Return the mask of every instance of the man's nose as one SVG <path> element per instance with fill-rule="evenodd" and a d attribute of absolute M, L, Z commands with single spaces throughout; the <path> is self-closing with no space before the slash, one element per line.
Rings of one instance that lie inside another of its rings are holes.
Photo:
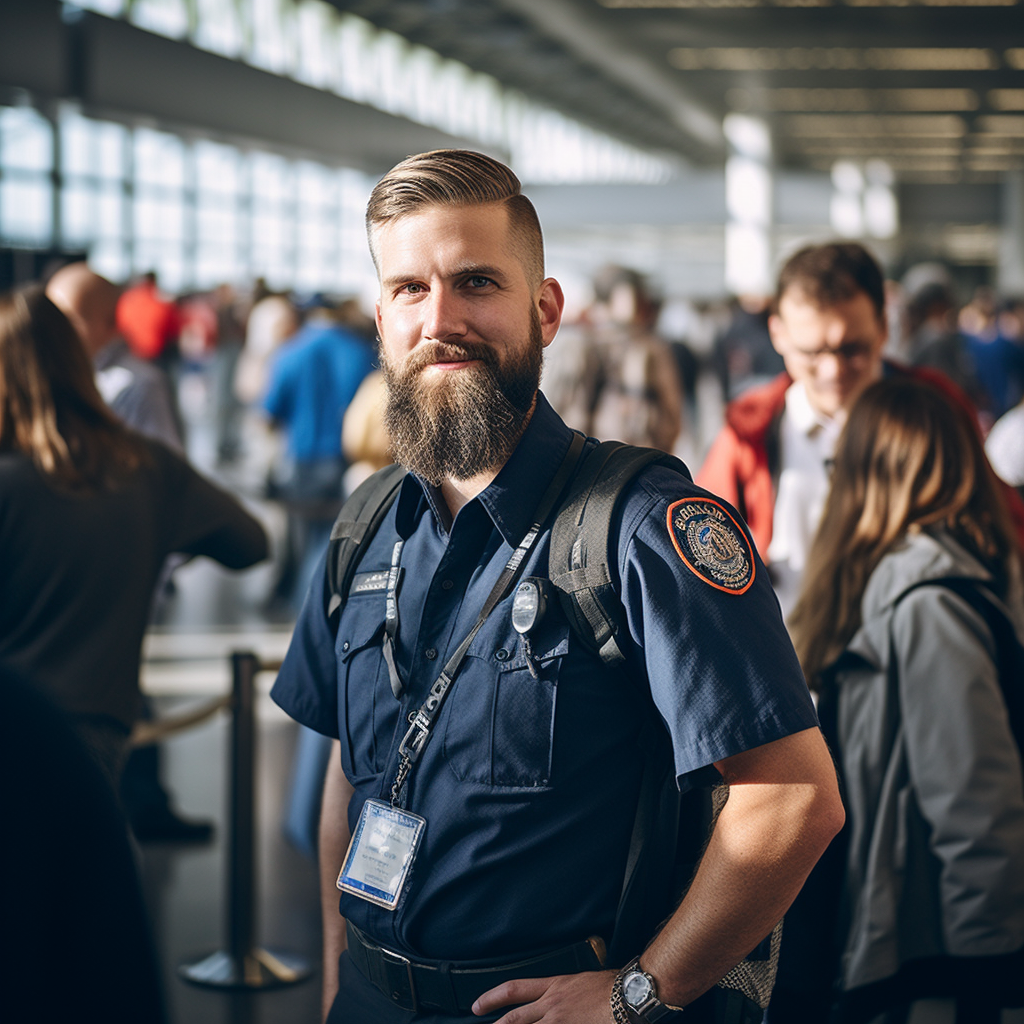
<path fill-rule="evenodd" d="M 841 355 L 831 348 L 825 348 L 819 352 L 816 361 L 815 370 L 817 377 L 821 380 L 833 380 L 840 376 L 844 368 L 844 361 Z"/>
<path fill-rule="evenodd" d="M 466 332 L 466 327 L 463 304 L 458 296 L 445 288 L 436 288 L 431 290 L 427 302 L 424 324 L 424 335 L 427 339 L 442 341 L 449 338 L 463 336 Z"/>

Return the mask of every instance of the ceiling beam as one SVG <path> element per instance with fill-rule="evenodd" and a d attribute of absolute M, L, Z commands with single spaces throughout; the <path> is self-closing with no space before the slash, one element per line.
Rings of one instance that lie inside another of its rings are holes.
<path fill-rule="evenodd" d="M 584 61 L 600 68 L 605 76 L 615 80 L 665 113 L 672 123 L 708 156 L 720 157 L 725 153 L 726 145 L 719 118 L 679 83 L 678 76 L 653 64 L 649 58 L 631 51 L 622 38 L 613 34 L 599 24 L 592 9 L 585 11 L 565 0 L 558 5 L 546 0 L 500 0 L 504 7 L 527 18 L 543 33 L 553 38 Z"/>

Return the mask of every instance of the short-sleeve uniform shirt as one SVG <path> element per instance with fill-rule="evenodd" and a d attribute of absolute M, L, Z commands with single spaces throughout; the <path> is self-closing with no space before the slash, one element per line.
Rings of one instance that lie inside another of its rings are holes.
<path fill-rule="evenodd" d="M 646 468 L 620 501 L 612 536 L 618 538 L 617 557 L 610 560 L 630 631 L 626 671 L 607 667 L 576 637 L 556 600 L 530 634 L 529 650 L 511 623 L 512 596 L 499 603 L 473 641 L 406 789 L 403 806 L 426 819 L 425 832 L 398 908 L 390 911 L 344 893 L 341 913 L 379 943 L 407 956 L 454 961 L 518 957 L 597 935 L 610 938 L 637 805 L 643 756 L 638 743 L 653 701 L 670 737 L 680 788 L 704 779 L 716 761 L 818 724 L 769 582 L 737 513 L 672 469 Z M 410 473 L 378 534 L 365 548 L 335 635 L 325 615 L 323 561 L 304 607 L 272 696 L 293 718 L 339 740 L 343 770 L 354 788 L 348 823 L 354 828 L 366 798 L 387 799 L 399 762 L 398 745 L 445 662 L 469 632 L 501 571 L 530 526 L 535 509 L 568 449 L 572 434 L 542 396 L 515 452 L 488 488 L 462 508 L 448 530 L 435 491 Z M 396 699 L 382 654 L 387 571 L 396 540 L 403 539 L 396 661 L 406 692 Z M 547 576 L 549 531 L 545 529 L 528 557 L 522 576 Z"/>

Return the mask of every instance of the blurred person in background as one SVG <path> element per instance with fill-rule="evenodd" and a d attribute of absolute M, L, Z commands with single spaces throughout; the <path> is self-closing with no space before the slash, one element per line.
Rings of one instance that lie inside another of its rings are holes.
<path fill-rule="evenodd" d="M 767 562 L 784 613 L 791 609 L 829 487 L 828 465 L 847 411 L 862 390 L 883 373 L 882 352 L 887 336 L 883 274 L 873 256 L 857 242 L 837 242 L 806 247 L 791 256 L 780 272 L 774 305 L 768 324 L 772 343 L 784 362 L 786 370 L 768 383 L 749 390 L 727 405 L 724 425 L 697 476 L 697 482 L 735 505 L 746 519 L 762 558 Z"/>
<path fill-rule="evenodd" d="M 771 296 L 745 295 L 733 299 L 729 304 L 729 320 L 721 333 L 716 337 L 714 355 L 723 395 L 730 401 L 751 387 L 766 383 L 784 370 L 783 360 L 773 345 L 768 326 L 771 309 Z"/>
<path fill-rule="evenodd" d="M 154 591 L 169 554 L 208 555 L 230 568 L 243 569 L 267 556 L 267 540 L 261 525 L 230 496 L 200 476 L 170 448 L 127 429 L 101 398 L 86 351 L 73 326 L 38 286 L 0 295 L 0 561 L 6 574 L 0 596 L 0 665 L 31 680 L 65 711 L 117 790 L 131 730 L 140 712 L 139 661 Z"/>
<path fill-rule="evenodd" d="M 173 301 L 160 292 L 156 272 L 150 270 L 120 296 L 117 311 L 117 324 L 119 331 L 135 354 L 143 359 L 156 361 L 170 373 L 177 355 L 175 351 L 182 324 L 178 309 Z"/>
<path fill-rule="evenodd" d="M 0 852 L 0 872 L 18 882 L 4 888 L 3 915 L 9 933 L 4 952 L 4 1020 L 37 1024 L 58 1024 L 90 1015 L 91 1006 L 105 1024 L 168 1024 L 156 947 L 151 934 L 136 859 L 114 794 L 101 770 L 59 710 L 32 685 L 0 665 L 0 776 L 9 781 L 4 794 L 5 837 Z M 73 912 L 69 912 L 68 864 L 74 864 Z"/>
<path fill-rule="evenodd" d="M 259 405 L 267 385 L 267 369 L 272 356 L 278 347 L 295 334 L 299 326 L 299 317 L 294 305 L 287 295 L 268 292 L 255 301 L 247 317 L 244 344 L 235 368 L 233 386 L 235 398 L 242 407 L 240 434 L 242 442 L 242 456 L 247 472 L 260 487 L 267 484 L 273 467 L 280 463 L 280 440 L 270 426 Z"/>
<path fill-rule="evenodd" d="M 997 302 L 991 319 L 980 333 L 969 337 L 969 342 L 979 379 L 990 397 L 992 417 L 998 418 L 1019 402 L 1024 395 L 1024 303 L 1013 299 Z"/>
<path fill-rule="evenodd" d="M 127 427 L 162 443 L 184 457 L 182 438 L 167 376 L 157 365 L 137 358 L 117 332 L 116 313 L 119 290 L 109 281 L 90 270 L 86 263 L 73 263 L 58 270 L 46 284 L 46 295 L 70 320 L 93 363 L 97 386 L 104 400 Z M 121 798 L 137 839 L 141 841 L 206 841 L 212 834 L 211 823 L 185 820 L 173 809 L 170 796 L 160 781 L 160 746 L 153 744 L 131 751 L 121 778 Z M 172 555 L 166 562 L 157 585 L 156 606 L 171 584 L 171 572 L 180 559 Z M 152 705 L 146 699 L 140 713 L 145 720 L 153 717 Z"/>
<path fill-rule="evenodd" d="M 545 363 L 543 385 L 555 408 L 574 427 L 592 436 L 673 451 L 683 426 L 682 386 L 676 362 L 668 345 L 653 332 L 660 308 L 642 274 L 611 264 L 601 269 L 593 278 L 594 302 L 585 315 L 585 324 L 561 337 L 559 346 Z"/>
<path fill-rule="evenodd" d="M 234 381 L 237 366 L 245 340 L 247 305 L 230 284 L 222 283 L 213 292 L 211 297 L 217 321 L 216 343 L 213 355 L 213 391 L 215 412 L 216 454 L 219 464 L 234 463 L 241 453 L 241 420 L 243 409 L 235 394 Z"/>
<path fill-rule="evenodd" d="M 345 487 L 346 493 L 351 493 L 359 484 L 373 473 L 393 462 L 390 440 L 387 433 L 384 414 L 386 394 L 385 383 L 381 371 L 375 370 L 364 379 L 343 417 L 342 446 L 349 467 L 346 473 Z"/>
<path fill-rule="evenodd" d="M 332 525 L 343 500 L 343 481 L 346 465 L 341 445 L 342 418 L 363 379 L 374 368 L 374 351 L 363 338 L 336 322 L 333 302 L 318 294 L 308 302 L 306 319 L 298 332 L 275 352 L 268 369 L 267 388 L 262 400 L 263 412 L 286 434 L 288 462 L 277 493 L 288 505 L 289 556 L 275 589 L 277 596 L 298 607 L 320 555 L 326 546 Z"/>
<path fill-rule="evenodd" d="M 247 317 L 244 344 L 234 375 L 234 389 L 236 397 L 243 405 L 250 406 L 259 402 L 265 392 L 267 380 L 267 366 L 275 350 L 285 341 L 297 332 L 299 325 L 299 315 L 290 298 L 285 294 L 268 293 L 259 298 L 253 305 Z"/>
<path fill-rule="evenodd" d="M 907 304 L 907 327 L 910 339 L 911 360 L 914 365 L 929 367 L 942 373 L 957 385 L 967 396 L 978 413 L 979 421 L 985 429 L 991 426 L 994 408 L 993 398 L 979 376 L 978 367 L 971 342 L 958 328 L 956 304 L 951 287 L 944 282 L 936 281 L 925 285 L 909 297 Z"/>
<path fill-rule="evenodd" d="M 1008 485 L 1014 488 L 1024 497 L 1024 398 L 1016 406 L 1001 417 L 994 425 L 985 442 L 986 453 L 997 475 Z"/>
<path fill-rule="evenodd" d="M 837 446 L 832 487 L 811 552 L 803 592 L 788 622 L 807 680 L 820 693 L 819 714 L 844 780 L 847 823 L 807 885 L 817 899 L 797 904 L 786 925 L 809 912 L 818 925 L 820 941 L 809 943 L 800 960 L 809 975 L 810 960 L 835 944 L 838 994 L 832 1024 L 931 1022 L 997 1022 L 1003 1006 L 1019 1006 L 1024 998 L 1024 783 L 1019 746 L 1024 708 L 1019 695 L 1024 618 L 1021 554 L 1002 496 L 968 412 L 926 383 L 902 376 L 875 383 L 854 404 Z M 830 863 L 837 872 L 838 892 L 819 887 Z M 816 977 L 827 1001 L 832 975 L 823 971 Z"/>
<path fill-rule="evenodd" d="M 86 263 L 73 263 L 58 270 L 46 283 L 46 294 L 72 323 L 93 363 L 98 388 L 104 400 L 123 422 L 134 430 L 160 441 L 180 453 L 183 449 L 180 422 L 167 375 L 156 365 L 134 355 L 119 332 L 116 319 L 119 291 L 111 282 L 91 271 Z"/>

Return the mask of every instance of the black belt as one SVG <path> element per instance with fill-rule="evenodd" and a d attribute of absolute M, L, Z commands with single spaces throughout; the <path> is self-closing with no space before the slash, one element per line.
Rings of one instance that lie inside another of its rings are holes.
<path fill-rule="evenodd" d="M 522 978 L 534 978 L 598 970 L 603 967 L 604 943 L 598 938 L 585 940 L 570 946 L 513 963 L 475 967 L 466 967 L 447 962 L 428 963 L 411 960 L 376 944 L 348 922 L 348 950 L 351 961 L 361 974 L 399 1008 L 417 1013 L 423 1006 L 451 1014 L 469 1014 L 473 1003 L 484 992 L 506 981 Z"/>

